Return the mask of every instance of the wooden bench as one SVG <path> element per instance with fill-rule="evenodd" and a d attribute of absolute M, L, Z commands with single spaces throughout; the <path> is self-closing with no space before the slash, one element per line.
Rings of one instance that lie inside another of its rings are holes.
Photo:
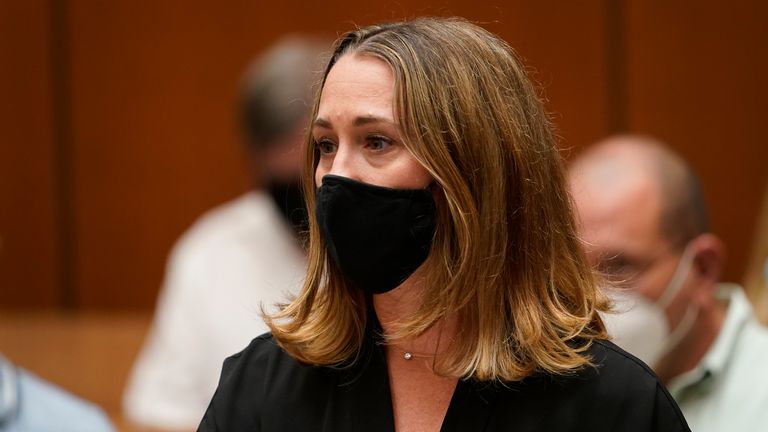
<path fill-rule="evenodd" d="M 139 431 L 146 430 L 123 422 L 121 414 L 121 396 L 130 370 L 143 341 L 151 319 L 151 313 L 99 312 L 69 313 L 57 311 L 47 312 L 21 312 L 15 311 L 0 311 L 0 351 L 14 363 L 82 398 L 101 406 L 113 420 L 119 431 Z"/>

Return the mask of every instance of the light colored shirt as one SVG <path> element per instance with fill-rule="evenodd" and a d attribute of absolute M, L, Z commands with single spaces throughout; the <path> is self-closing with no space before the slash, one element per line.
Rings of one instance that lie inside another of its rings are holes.
<path fill-rule="evenodd" d="M 733 431 L 768 431 L 768 330 L 755 319 L 751 306 L 740 286 L 722 283 L 719 288 L 729 293 L 730 299 L 723 327 L 712 345 L 696 368 L 670 382 L 668 388 L 678 403 L 692 430 L 696 432 Z"/>
<path fill-rule="evenodd" d="M 268 331 L 260 316 L 261 305 L 272 311 L 275 303 L 284 302 L 300 288 L 305 271 L 305 259 L 292 232 L 269 196 L 260 192 L 252 192 L 209 212 L 197 221 L 179 240 L 169 258 L 165 282 L 158 301 L 153 326 L 135 366 L 124 395 L 124 415 L 133 422 L 156 427 L 174 429 L 193 429 L 197 427 L 216 388 L 224 359 L 246 347 L 253 338 Z"/>
<path fill-rule="evenodd" d="M 0 415 L 0 432 L 110 432 L 114 430 L 107 416 L 99 407 L 80 399 L 24 370 L 14 366 L 0 357 Z"/>

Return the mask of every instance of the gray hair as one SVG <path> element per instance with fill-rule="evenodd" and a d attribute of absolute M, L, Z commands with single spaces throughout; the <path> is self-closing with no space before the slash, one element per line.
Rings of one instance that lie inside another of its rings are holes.
<path fill-rule="evenodd" d="M 255 60 L 243 76 L 241 87 L 240 106 L 241 120 L 246 136 L 249 148 L 256 150 L 270 147 L 295 130 L 299 123 L 309 115 L 322 69 L 327 62 L 328 56 L 324 55 L 330 48 L 330 42 L 318 37 L 289 36 L 281 39 L 266 52 Z"/>

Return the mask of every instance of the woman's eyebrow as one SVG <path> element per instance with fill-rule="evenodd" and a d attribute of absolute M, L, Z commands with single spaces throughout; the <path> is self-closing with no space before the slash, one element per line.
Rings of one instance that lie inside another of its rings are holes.
<path fill-rule="evenodd" d="M 355 126 L 361 126 L 369 124 L 382 123 L 393 125 L 398 125 L 390 118 L 372 115 L 367 115 L 365 116 L 359 116 L 354 119 L 353 124 Z M 319 117 L 314 120 L 313 125 L 314 127 L 318 127 L 326 129 L 333 129 L 332 123 L 328 120 L 324 118 Z"/>
<path fill-rule="evenodd" d="M 313 127 L 318 127 L 326 129 L 332 129 L 332 126 L 331 122 L 323 118 L 316 118 L 313 123 Z"/>
<path fill-rule="evenodd" d="M 388 118 L 372 115 L 366 116 L 360 116 L 356 118 L 353 122 L 354 126 L 360 126 L 368 124 L 377 123 L 385 123 L 395 125 L 395 122 Z"/>

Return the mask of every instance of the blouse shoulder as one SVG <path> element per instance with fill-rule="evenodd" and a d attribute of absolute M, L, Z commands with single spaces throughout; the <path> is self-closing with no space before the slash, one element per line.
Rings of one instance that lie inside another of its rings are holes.
<path fill-rule="evenodd" d="M 603 340 L 595 340 L 588 352 L 595 366 L 584 371 L 591 383 L 590 388 L 601 401 L 601 405 L 598 409 L 605 414 L 612 413 L 621 413 L 621 418 L 616 418 L 617 422 L 633 422 L 635 427 L 625 430 L 654 430 L 689 431 L 686 421 L 676 402 L 649 366 L 634 356 L 609 341 Z M 648 423 L 647 428 L 639 427 L 644 422 Z"/>
<path fill-rule="evenodd" d="M 197 431 L 258 430 L 266 400 L 273 404 L 290 395 L 291 388 L 297 388 L 295 384 L 302 381 L 310 382 L 324 379 L 323 374 L 318 368 L 300 364 L 283 350 L 269 332 L 252 340 L 250 344 L 240 352 L 229 357 L 224 362 L 218 386 Z"/>
<path fill-rule="evenodd" d="M 504 409 L 498 409 L 493 430 L 505 430 L 501 426 L 516 425 L 517 430 L 526 431 L 543 430 L 607 432 L 617 431 L 634 432 L 668 431 L 673 432 L 690 432 L 686 422 L 675 402 L 650 368 L 641 361 L 610 342 L 602 340 L 594 340 L 584 353 L 591 359 L 591 365 L 583 367 L 568 374 L 554 375 L 543 373 L 533 375 L 517 383 L 510 383 L 495 393 Z"/>
<path fill-rule="evenodd" d="M 253 339 L 248 346 L 241 351 L 225 359 L 223 364 L 219 386 L 232 380 L 232 376 L 236 374 L 239 379 L 246 378 L 259 378 L 269 376 L 268 370 L 277 367 L 285 363 L 287 355 L 277 344 L 270 333 L 266 333 Z"/>
<path fill-rule="evenodd" d="M 652 369 L 641 360 L 607 340 L 599 340 L 594 340 L 588 351 L 590 357 L 599 377 L 603 380 L 619 384 L 645 387 L 649 386 L 654 387 L 659 386 L 663 387 Z"/>
<path fill-rule="evenodd" d="M 496 423 L 491 430 L 504 430 L 503 425 L 516 425 L 517 430 L 526 431 L 541 430 L 609 432 L 615 431 L 634 432 L 668 431 L 673 432 L 690 432 L 686 422 L 675 402 L 650 368 L 641 361 L 610 342 L 603 340 L 594 340 L 585 351 L 592 363 L 565 375 L 536 374 L 516 383 L 510 383 L 495 393 L 504 409 L 497 411 Z"/>

